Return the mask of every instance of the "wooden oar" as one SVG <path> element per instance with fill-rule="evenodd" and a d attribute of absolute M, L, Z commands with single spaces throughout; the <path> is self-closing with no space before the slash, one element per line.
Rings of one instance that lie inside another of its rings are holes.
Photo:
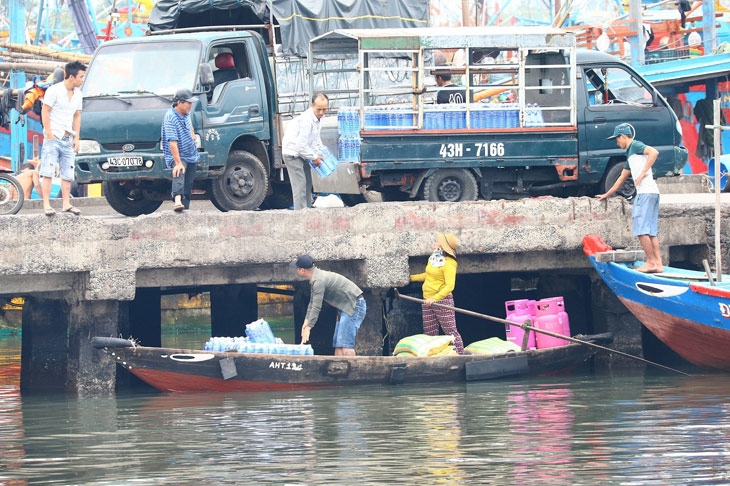
<path fill-rule="evenodd" d="M 645 359 L 640 357 L 606 347 L 590 342 L 540 329 L 525 323 L 531 323 L 531 320 L 527 320 L 522 324 L 516 323 L 508 320 L 447 305 L 434 302 L 432 305 L 475 317 L 484 319 L 499 323 L 506 326 L 517 326 L 527 331 L 532 331 L 576 343 L 581 344 L 599 349 L 622 356 L 653 366 L 686 376 L 690 376 L 689 374 Z M 397 289 L 394 289 L 397 297 L 403 299 L 423 304 L 425 300 L 409 296 L 400 294 Z"/>

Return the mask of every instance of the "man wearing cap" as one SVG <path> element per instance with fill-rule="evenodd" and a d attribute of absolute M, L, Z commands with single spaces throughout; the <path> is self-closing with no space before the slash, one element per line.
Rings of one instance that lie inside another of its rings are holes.
<path fill-rule="evenodd" d="M 189 89 L 180 89 L 174 94 L 172 107 L 165 115 L 161 129 L 161 143 L 167 168 L 172 168 L 172 196 L 174 203 L 173 209 L 178 212 L 189 208 L 193 182 L 195 178 L 199 156 L 195 139 L 195 134 L 189 114 L 194 104 L 198 100 Z"/>
<path fill-rule="evenodd" d="M 424 334 L 432 336 L 439 336 L 439 327 L 443 330 L 444 334 L 454 336 L 454 346 L 458 354 L 463 354 L 463 340 L 456 326 L 453 295 L 458 264 L 456 258 L 456 249 L 460 243 L 457 237 L 451 233 L 444 234 L 439 232 L 433 245 L 433 252 L 429 259 L 424 273 L 409 276 L 412 282 L 423 282 L 422 291 L 423 291 L 422 316 Z M 451 307 L 447 308 L 432 305 L 436 303 Z"/>
<path fill-rule="evenodd" d="M 333 272 L 322 270 L 316 267 L 311 256 L 307 254 L 302 254 L 290 265 L 296 268 L 297 275 L 310 281 L 311 296 L 301 332 L 302 344 L 306 344 L 309 340 L 311 330 L 316 323 L 324 301 L 339 310 L 333 340 L 334 356 L 355 356 L 355 342 L 357 333 L 366 313 L 366 303 L 361 289 L 351 281 L 343 276 Z"/>
<path fill-rule="evenodd" d="M 653 177 L 652 167 L 658 155 L 658 151 L 654 148 L 634 139 L 635 135 L 634 127 L 626 122 L 616 126 L 612 136 L 607 139 L 615 139 L 618 146 L 626 151 L 627 161 L 621 174 L 613 186 L 604 194 L 597 195 L 598 199 L 604 200 L 614 194 L 625 182 L 629 176 L 633 177 L 637 195 L 632 207 L 632 234 L 638 237 L 640 244 L 646 255 L 646 262 L 635 270 L 646 273 L 662 273 L 663 269 L 657 234 L 658 234 L 659 192 L 658 187 Z"/>

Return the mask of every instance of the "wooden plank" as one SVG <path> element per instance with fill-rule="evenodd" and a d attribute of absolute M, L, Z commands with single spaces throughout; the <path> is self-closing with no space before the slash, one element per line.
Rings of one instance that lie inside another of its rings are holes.
<path fill-rule="evenodd" d="M 474 381 L 491 379 L 528 373 L 528 355 L 518 355 L 491 360 L 467 362 L 465 365 L 466 377 L 466 381 Z"/>

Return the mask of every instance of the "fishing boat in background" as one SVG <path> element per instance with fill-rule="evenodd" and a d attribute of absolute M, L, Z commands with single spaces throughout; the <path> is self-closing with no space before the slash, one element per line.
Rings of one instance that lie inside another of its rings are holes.
<path fill-rule="evenodd" d="M 723 275 L 720 282 L 709 272 L 694 271 L 664 266 L 664 273 L 652 274 L 642 273 L 633 269 L 636 262 L 644 259 L 643 251 L 614 250 L 597 235 L 587 235 L 583 240 L 584 252 L 600 276 L 615 295 L 642 324 L 667 346 L 691 363 L 702 368 L 730 371 L 730 275 Z"/>
<path fill-rule="evenodd" d="M 122 367 L 159 391 L 168 392 L 213 392 L 293 390 L 360 385 L 461 382 L 483 380 L 518 375 L 535 375 L 552 374 L 590 365 L 596 351 L 590 346 L 575 344 L 494 355 L 455 355 L 416 357 L 394 356 L 336 356 L 268 354 L 190 350 L 138 346 L 130 339 L 94 337 L 93 346 L 107 353 Z M 595 336 L 580 336 L 587 343 L 611 341 L 610 333 Z"/>

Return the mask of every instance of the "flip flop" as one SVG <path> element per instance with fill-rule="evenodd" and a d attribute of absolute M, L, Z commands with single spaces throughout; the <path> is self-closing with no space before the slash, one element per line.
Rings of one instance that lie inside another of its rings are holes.
<path fill-rule="evenodd" d="M 52 216 L 56 214 L 56 211 L 52 208 L 48 208 L 44 210 L 44 214 L 47 216 Z"/>
<path fill-rule="evenodd" d="M 176 204 L 173 206 L 173 210 L 177 212 L 183 211 L 185 208 L 183 204 Z"/>
<path fill-rule="evenodd" d="M 81 211 L 73 206 L 71 206 L 68 208 L 63 210 L 63 212 L 70 213 L 77 216 L 81 215 Z"/>

